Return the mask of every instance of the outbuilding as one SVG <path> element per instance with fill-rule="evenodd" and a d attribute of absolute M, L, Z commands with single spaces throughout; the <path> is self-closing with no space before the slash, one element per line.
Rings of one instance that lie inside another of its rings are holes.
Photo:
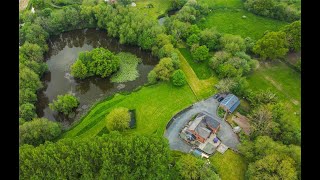
<path fill-rule="evenodd" d="M 228 94 L 223 100 L 222 102 L 221 100 L 220 107 L 222 108 L 227 112 L 231 113 L 239 106 L 240 102 L 240 100 L 236 96 L 232 94 Z"/>

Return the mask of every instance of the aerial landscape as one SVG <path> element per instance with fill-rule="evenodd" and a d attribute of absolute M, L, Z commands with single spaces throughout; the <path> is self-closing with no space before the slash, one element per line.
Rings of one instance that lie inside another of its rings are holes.
<path fill-rule="evenodd" d="M 19 0 L 19 179 L 128 179 L 247 180 L 273 179 L 296 180 L 301 179 L 301 0 Z"/>

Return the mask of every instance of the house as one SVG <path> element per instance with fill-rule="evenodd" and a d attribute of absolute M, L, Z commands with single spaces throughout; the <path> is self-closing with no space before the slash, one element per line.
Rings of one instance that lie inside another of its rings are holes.
<path fill-rule="evenodd" d="M 208 139 L 210 135 L 216 133 L 220 127 L 220 123 L 211 117 L 203 113 L 199 113 L 191 123 L 189 127 L 186 130 L 186 135 L 188 139 L 188 140 L 192 141 L 196 140 L 202 143 L 203 143 Z"/>
<path fill-rule="evenodd" d="M 240 100 L 236 96 L 232 94 L 228 94 L 223 100 L 222 102 L 221 100 L 220 107 L 222 108 L 227 112 L 231 113 L 239 106 L 240 102 Z"/>

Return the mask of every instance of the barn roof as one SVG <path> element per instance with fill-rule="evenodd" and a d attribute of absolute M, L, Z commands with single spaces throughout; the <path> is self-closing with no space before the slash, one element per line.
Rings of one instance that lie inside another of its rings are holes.
<path fill-rule="evenodd" d="M 229 109 L 230 112 L 233 112 L 237 107 L 240 103 L 239 98 L 232 94 L 228 94 L 223 100 L 220 104 L 224 106 L 228 109 Z"/>

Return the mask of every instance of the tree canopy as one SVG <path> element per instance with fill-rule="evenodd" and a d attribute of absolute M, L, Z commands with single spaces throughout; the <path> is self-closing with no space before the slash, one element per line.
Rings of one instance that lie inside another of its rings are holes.
<path fill-rule="evenodd" d="M 79 105 L 79 101 L 74 95 L 68 94 L 64 94 L 66 95 L 58 95 L 56 100 L 53 100 L 53 102 L 49 104 L 49 106 L 51 110 L 63 113 L 65 115 L 67 115 L 72 112 L 72 110 L 78 106 Z"/>
<path fill-rule="evenodd" d="M 77 179 L 79 178 L 92 179 L 168 179 L 170 175 L 168 165 L 170 157 L 168 142 L 163 137 L 143 136 L 124 136 L 115 132 L 111 132 L 110 134 L 100 137 L 81 139 L 62 139 L 55 143 L 47 142 L 43 145 L 36 147 L 26 145 L 19 147 L 19 166 L 20 164 L 19 178 L 24 179 L 36 178 L 41 179 Z"/>
<path fill-rule="evenodd" d="M 19 126 L 19 145 L 28 144 L 35 146 L 37 146 L 44 143 L 45 141 L 49 141 L 53 140 L 58 137 L 61 133 L 61 127 L 57 122 L 53 122 L 48 120 L 44 118 L 36 118 L 31 121 L 27 122 L 26 122 Z"/>
<path fill-rule="evenodd" d="M 280 31 L 281 32 L 269 32 L 256 42 L 255 46 L 253 48 L 253 52 L 260 55 L 263 59 L 269 58 L 273 60 L 277 58 L 282 58 L 285 56 L 289 49 L 288 48 L 288 43 L 286 40 L 286 35 L 285 33 Z"/>

